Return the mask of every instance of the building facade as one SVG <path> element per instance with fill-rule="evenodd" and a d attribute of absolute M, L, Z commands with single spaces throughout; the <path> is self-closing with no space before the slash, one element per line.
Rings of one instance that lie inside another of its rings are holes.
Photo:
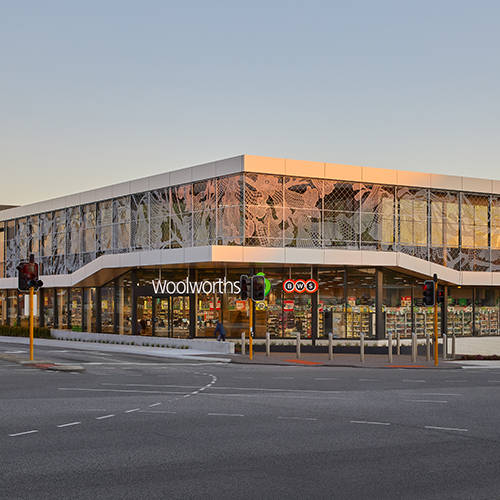
<path fill-rule="evenodd" d="M 399 171 L 244 155 L 47 201 L 0 211 L 0 324 L 26 324 L 25 296 L 17 291 L 17 265 L 34 253 L 45 284 L 37 296 L 37 322 L 43 326 L 95 332 L 165 336 L 212 337 L 216 319 L 222 319 L 230 336 L 237 337 L 248 328 L 249 304 L 239 299 L 235 285 L 240 275 L 263 272 L 272 285 L 265 301 L 255 307 L 255 335 L 288 338 L 300 333 L 303 338 L 319 339 L 331 332 L 337 338 L 356 338 L 361 333 L 373 338 L 384 338 L 388 332 L 408 336 L 414 330 L 419 336 L 432 331 L 432 311 L 422 305 L 422 282 L 436 274 L 445 291 L 444 303 L 439 310 L 441 331 L 461 335 L 498 335 L 500 288 L 500 181 Z M 285 280 L 316 280 L 320 287 L 313 293 L 288 292 L 282 287 Z"/>

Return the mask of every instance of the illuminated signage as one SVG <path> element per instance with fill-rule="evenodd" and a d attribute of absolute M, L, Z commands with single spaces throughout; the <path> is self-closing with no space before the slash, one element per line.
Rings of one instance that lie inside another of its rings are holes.
<path fill-rule="evenodd" d="M 314 293 L 319 289 L 319 285 L 317 281 L 313 279 L 304 280 L 302 279 L 292 280 L 294 279 L 289 279 L 283 282 L 283 290 L 287 293 L 302 293 L 306 292 L 310 293 Z"/>
<path fill-rule="evenodd" d="M 185 294 L 200 294 L 202 293 L 207 295 L 216 293 L 223 294 L 221 293 L 239 294 L 241 290 L 239 281 L 229 281 L 225 278 L 212 281 L 207 280 L 199 281 L 191 281 L 188 276 L 186 279 L 181 281 L 157 280 L 153 280 L 152 283 L 154 294 L 184 295 Z"/>

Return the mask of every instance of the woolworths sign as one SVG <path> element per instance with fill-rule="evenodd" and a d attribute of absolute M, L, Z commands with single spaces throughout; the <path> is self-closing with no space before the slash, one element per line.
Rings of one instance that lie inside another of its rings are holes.
<path fill-rule="evenodd" d="M 228 281 L 225 277 L 214 281 L 205 280 L 201 281 L 191 281 L 188 276 L 186 279 L 181 281 L 153 280 L 152 283 L 154 294 L 168 294 L 173 295 L 196 294 L 209 294 L 220 293 L 239 294 L 241 290 L 239 281 Z"/>

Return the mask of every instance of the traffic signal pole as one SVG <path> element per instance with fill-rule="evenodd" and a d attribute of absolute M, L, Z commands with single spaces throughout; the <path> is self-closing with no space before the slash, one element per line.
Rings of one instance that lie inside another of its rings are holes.
<path fill-rule="evenodd" d="M 30 361 L 33 361 L 34 355 L 33 357 L 34 345 L 34 313 L 33 309 L 34 287 L 32 286 L 30 287 L 29 304 L 29 323 L 30 345 Z"/>
<path fill-rule="evenodd" d="M 248 299 L 249 309 L 249 359 L 252 360 L 253 358 L 253 302 L 251 298 Z"/>
<path fill-rule="evenodd" d="M 437 368 L 439 363 L 438 359 L 438 299 L 438 292 L 437 279 L 437 275 L 434 275 L 434 280 L 435 284 L 434 289 L 434 363 Z"/>

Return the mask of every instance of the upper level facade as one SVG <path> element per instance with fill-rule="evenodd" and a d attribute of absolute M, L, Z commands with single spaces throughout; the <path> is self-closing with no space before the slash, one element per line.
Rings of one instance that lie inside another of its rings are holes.
<path fill-rule="evenodd" d="M 179 263 L 179 249 L 191 249 L 183 253 L 182 262 L 189 263 L 192 254 L 199 263 L 205 259 L 192 249 L 209 248 L 207 261 L 275 262 L 356 265 L 368 264 L 402 268 L 425 275 L 438 269 L 455 284 L 500 284 L 500 181 L 243 155 L 235 157 L 46 201 L 0 211 L 0 287 L 12 287 L 18 263 L 33 253 L 45 276 L 54 277 L 54 283 L 63 286 L 62 276 L 74 276 L 65 282 L 72 285 L 101 268 L 135 266 L 134 255 L 158 255 L 158 264 Z M 142 262 L 154 265 L 156 260 L 142 258 Z M 130 257 L 125 264 L 124 254 Z"/>

